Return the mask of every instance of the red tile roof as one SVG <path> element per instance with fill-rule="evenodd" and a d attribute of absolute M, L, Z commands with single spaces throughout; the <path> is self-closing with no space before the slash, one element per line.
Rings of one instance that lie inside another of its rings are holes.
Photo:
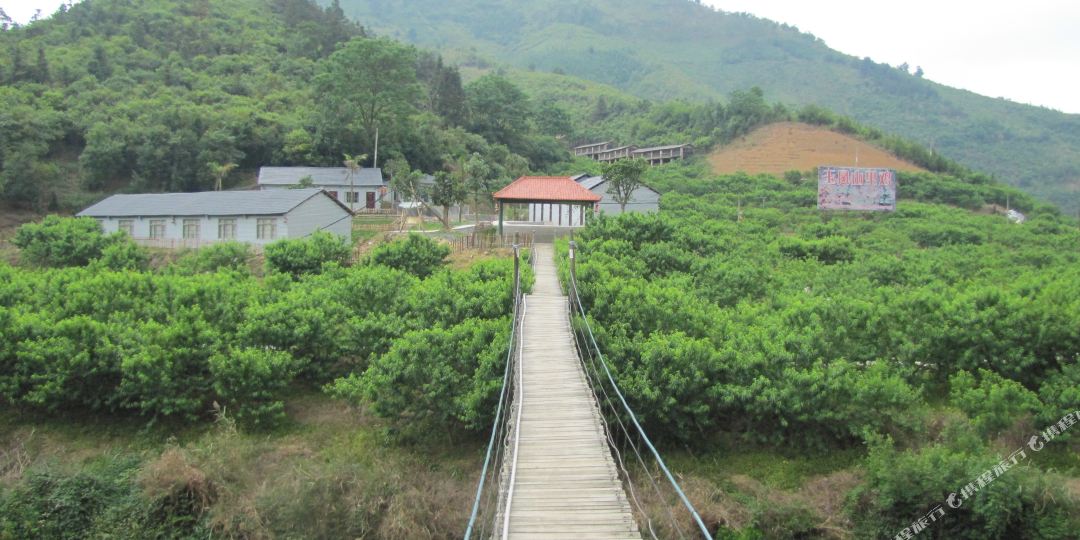
<path fill-rule="evenodd" d="M 569 177 L 523 176 L 494 194 L 495 200 L 547 202 L 595 202 L 600 201 L 602 197 L 585 188 Z"/>

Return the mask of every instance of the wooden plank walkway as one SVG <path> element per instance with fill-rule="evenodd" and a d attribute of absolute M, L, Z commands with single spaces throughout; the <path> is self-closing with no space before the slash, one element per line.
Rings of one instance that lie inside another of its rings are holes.
<path fill-rule="evenodd" d="M 595 539 L 642 539 L 610 452 L 596 402 L 576 354 L 568 316 L 568 301 L 561 291 L 556 274 L 551 244 L 536 244 L 534 248 L 536 282 L 532 294 L 526 296 L 523 326 L 520 436 L 517 447 L 515 475 L 510 501 L 507 537 L 515 540 L 584 538 Z"/>

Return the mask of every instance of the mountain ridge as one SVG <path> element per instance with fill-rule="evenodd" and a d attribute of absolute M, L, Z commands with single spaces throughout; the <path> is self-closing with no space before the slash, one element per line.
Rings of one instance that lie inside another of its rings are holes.
<path fill-rule="evenodd" d="M 686 0 L 594 0 L 585 6 L 568 0 L 477 2 L 418 0 L 342 0 L 344 12 L 375 32 L 437 49 L 449 59 L 466 65 L 493 62 L 525 69 L 557 71 L 611 85 L 645 99 L 720 100 L 731 91 L 758 86 L 771 99 L 797 106 L 821 105 L 866 124 L 913 139 L 975 169 L 982 170 L 1071 211 L 1076 209 L 1080 176 L 1080 116 L 989 97 L 920 78 L 890 66 L 831 50 L 823 40 L 794 27 L 746 14 L 722 12 Z"/>

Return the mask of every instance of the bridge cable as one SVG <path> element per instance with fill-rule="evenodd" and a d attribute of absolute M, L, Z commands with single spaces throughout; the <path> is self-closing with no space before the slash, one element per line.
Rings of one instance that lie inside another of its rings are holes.
<path fill-rule="evenodd" d="M 620 469 L 626 477 L 628 490 L 636 508 L 646 521 L 651 535 L 654 540 L 659 540 L 653 528 L 651 518 L 639 500 L 630 477 L 630 473 L 626 467 L 620 450 L 612 435 L 610 424 L 602 413 L 600 417 L 605 427 L 605 436 L 615 455 Z M 583 366 L 591 388 L 599 388 L 603 396 L 603 400 L 614 411 L 613 403 L 605 388 L 599 381 L 599 374 L 592 358 L 592 349 L 587 349 L 590 359 L 589 364 L 581 357 Z M 642 468 L 643 473 L 647 474 L 648 469 L 637 447 L 631 440 L 630 434 L 622 420 L 616 412 L 615 419 L 625 436 L 624 441 L 628 441 Z M 665 505 L 669 517 L 679 533 L 681 538 L 686 538 L 669 508 Z M 659 488 L 652 476 L 647 475 L 659 500 L 664 499 Z M 590 370 L 597 371 L 595 378 Z M 579 344 L 578 349 L 580 355 L 582 350 Z M 577 342 L 577 332 L 575 331 L 575 342 Z"/>
<path fill-rule="evenodd" d="M 592 366 L 586 365 L 586 373 L 590 367 L 596 372 L 597 382 L 592 384 L 594 389 L 598 385 L 605 401 L 611 408 L 616 421 L 625 435 L 624 443 L 629 445 L 634 452 L 642 472 L 649 480 L 657 497 L 658 502 L 662 502 L 664 498 L 662 493 L 640 452 L 638 447 L 614 405 L 612 400 L 603 384 L 599 384 L 599 371 L 595 365 L 596 361 L 592 354 L 592 348 L 588 349 Z M 620 467 L 627 479 L 627 485 L 633 495 L 634 492 L 629 471 L 626 468 L 617 445 L 609 434 L 609 443 L 619 460 Z M 665 504 L 663 506 L 680 538 L 686 538 L 684 531 L 671 511 L 670 507 Z M 639 503 L 638 508 L 649 527 L 650 533 L 654 539 L 657 538 L 653 528 L 651 518 Z M 602 417 L 606 425 L 608 420 Z M 574 291 L 577 295 L 576 283 Z M 597 354 L 599 354 L 599 348 L 596 348 Z M 590 374 L 590 383 L 592 379 Z"/>
<path fill-rule="evenodd" d="M 619 400 L 642 439 L 654 457 L 684 505 L 690 513 L 705 538 L 712 540 L 712 536 L 689 500 L 662 459 L 659 453 L 645 433 L 638 420 L 615 381 L 599 347 L 585 313 L 575 278 L 571 274 L 571 282 L 574 288 L 576 304 L 583 317 L 583 321 L 588 332 L 591 343 L 596 351 L 607 378 L 610 382 Z"/>
<path fill-rule="evenodd" d="M 518 313 L 522 298 L 520 287 L 520 274 L 515 274 L 514 279 L 514 296 L 513 318 L 506 363 L 504 370 L 503 383 L 495 417 L 493 421 L 492 432 L 486 452 L 482 471 L 464 538 L 470 540 L 478 515 L 485 485 L 489 466 L 494 464 L 491 459 L 494 447 L 500 428 L 509 387 L 510 377 L 515 340 L 519 323 Z M 495 458 L 497 463 L 498 457 L 498 451 Z M 515 256 L 517 256 L 517 250 L 515 245 Z"/>

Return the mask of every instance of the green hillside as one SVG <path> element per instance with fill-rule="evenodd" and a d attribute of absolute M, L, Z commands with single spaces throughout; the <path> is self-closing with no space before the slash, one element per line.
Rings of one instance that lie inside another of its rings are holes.
<path fill-rule="evenodd" d="M 483 66 L 493 62 L 542 71 L 558 71 L 609 84 L 646 99 L 719 99 L 734 90 L 761 87 L 769 99 L 797 105 L 818 104 L 884 130 L 912 138 L 961 162 L 1072 210 L 1076 207 L 1080 177 L 1080 116 L 994 99 L 947 87 L 882 64 L 833 51 L 821 40 L 788 26 L 742 14 L 721 13 L 687 0 L 595 0 L 584 4 L 570 0 L 467 2 L 456 0 L 342 0 L 345 12 L 375 32 L 433 48 L 455 61 Z"/>
<path fill-rule="evenodd" d="M 344 154 L 359 156 L 361 166 L 372 166 L 378 133 L 379 167 L 393 161 L 427 173 L 460 171 L 466 160 L 478 155 L 487 166 L 483 182 L 510 178 L 566 158 L 566 148 L 537 127 L 529 99 L 503 78 L 491 76 L 463 85 L 457 67 L 443 62 L 436 54 L 391 39 L 369 38 L 362 27 L 347 20 L 339 8 L 322 9 L 309 0 L 228 0 L 209 2 L 87 0 L 26 26 L 0 30 L 0 202 L 39 210 L 77 210 L 107 193 L 128 189 L 139 191 L 194 191 L 211 189 L 220 181 L 227 188 L 252 182 L 255 170 L 264 165 L 342 166 Z"/>

